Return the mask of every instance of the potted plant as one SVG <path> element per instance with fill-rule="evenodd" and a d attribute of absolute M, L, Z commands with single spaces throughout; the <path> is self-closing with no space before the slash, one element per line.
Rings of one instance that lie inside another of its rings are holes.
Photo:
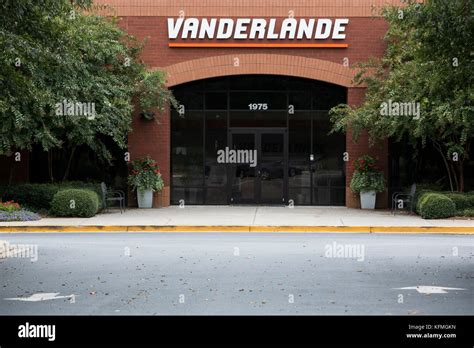
<path fill-rule="evenodd" d="M 355 170 L 352 177 L 350 185 L 352 192 L 360 194 L 361 209 L 375 209 L 376 193 L 384 191 L 384 184 L 385 184 L 383 172 L 377 169 L 376 164 L 376 160 L 370 156 L 366 155 L 357 159 L 353 163 Z"/>
<path fill-rule="evenodd" d="M 137 199 L 139 208 L 151 208 L 153 203 L 153 191 L 162 191 L 164 184 L 160 171 L 156 162 L 148 156 L 131 161 L 131 172 L 128 178 L 128 184 L 137 190 Z"/>

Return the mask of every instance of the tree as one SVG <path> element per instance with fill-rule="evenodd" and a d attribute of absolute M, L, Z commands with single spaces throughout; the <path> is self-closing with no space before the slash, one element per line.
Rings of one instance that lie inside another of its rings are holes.
<path fill-rule="evenodd" d="M 330 113 L 334 125 L 333 131 L 353 129 L 355 141 L 365 128 L 372 143 L 384 138 L 406 139 L 415 147 L 419 142 L 423 147 L 430 141 L 443 159 L 451 189 L 464 191 L 464 164 L 469 158 L 469 150 L 474 132 L 474 62 L 472 54 L 472 44 L 474 40 L 474 3 L 469 0 L 427 0 L 423 3 L 408 0 L 405 7 L 385 7 L 383 13 L 390 26 L 385 37 L 387 45 L 383 58 L 378 60 L 374 59 L 359 65 L 360 70 L 355 79 L 356 83 L 365 83 L 367 87 L 366 99 L 361 107 L 354 109 L 347 105 L 340 105 L 332 109 Z"/>
<path fill-rule="evenodd" d="M 69 152 L 68 166 L 64 174 L 65 179 L 68 175 L 70 164 L 76 148 L 81 145 L 89 146 L 100 158 L 110 162 L 111 158 L 110 152 L 102 140 L 104 136 L 112 138 L 119 147 L 126 148 L 127 135 L 131 129 L 131 120 L 135 100 L 150 109 L 162 109 L 167 102 L 173 102 L 171 94 L 164 86 L 165 75 L 161 72 L 148 72 L 140 57 L 143 44 L 117 27 L 117 19 L 101 17 L 96 12 L 90 1 L 50 0 L 4 0 L 0 6 L 0 104 L 0 155 L 10 154 L 14 150 L 31 150 L 33 145 L 39 144 L 43 150 L 48 151 L 50 160 L 54 151 L 60 150 Z M 146 102 L 140 102 L 140 96 L 146 96 Z M 53 180 L 52 170 L 50 161 L 50 179 Z"/>

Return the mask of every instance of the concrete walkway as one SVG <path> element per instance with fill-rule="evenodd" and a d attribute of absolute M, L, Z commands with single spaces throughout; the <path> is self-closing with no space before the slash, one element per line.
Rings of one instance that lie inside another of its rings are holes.
<path fill-rule="evenodd" d="M 196 226 L 219 227 L 234 226 L 256 227 L 261 226 L 269 227 L 276 226 L 291 226 L 295 229 L 306 226 L 308 232 L 311 227 L 332 227 L 336 228 L 365 227 L 396 227 L 403 232 L 403 227 L 410 228 L 459 228 L 474 233 L 474 219 L 448 219 L 426 220 L 414 215 L 401 212 L 393 216 L 389 210 L 368 210 L 352 209 L 344 207 L 297 207 L 291 208 L 283 207 L 239 206 L 189 206 L 182 208 L 173 206 L 159 209 L 129 209 L 122 214 L 117 210 L 99 214 L 91 218 L 44 218 L 38 221 L 22 222 L 0 222 L 0 231 L 9 231 L 8 227 L 37 227 L 46 226 L 59 228 L 63 226 L 88 227 L 111 227 L 116 226 L 120 230 L 129 230 L 124 227 L 131 226 L 141 227 L 152 226 L 185 226 L 189 227 Z"/>

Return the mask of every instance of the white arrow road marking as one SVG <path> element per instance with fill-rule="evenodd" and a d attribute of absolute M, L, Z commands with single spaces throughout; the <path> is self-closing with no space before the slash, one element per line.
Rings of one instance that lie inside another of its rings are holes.
<path fill-rule="evenodd" d="M 449 292 L 445 290 L 467 290 L 463 288 L 442 287 L 434 286 L 411 286 L 413 287 L 409 287 L 395 288 L 393 289 L 410 290 L 415 290 L 420 293 L 426 294 L 441 293 L 445 293 Z"/>
<path fill-rule="evenodd" d="M 4 298 L 4 300 L 25 301 L 30 302 L 34 302 L 50 300 L 61 299 L 73 299 L 77 295 L 59 296 L 58 297 L 59 293 L 37 293 L 28 297 L 8 298 Z"/>

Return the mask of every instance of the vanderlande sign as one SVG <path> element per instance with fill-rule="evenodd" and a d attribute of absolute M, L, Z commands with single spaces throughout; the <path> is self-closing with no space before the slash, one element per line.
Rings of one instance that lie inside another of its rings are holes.
<path fill-rule="evenodd" d="M 212 43 L 206 42 L 192 42 L 169 43 L 169 47 L 297 47 L 308 48 L 312 47 L 341 48 L 349 47 L 347 44 L 329 43 L 315 43 L 319 40 L 344 40 L 346 36 L 345 29 L 349 22 L 349 18 L 329 19 L 325 18 L 317 19 L 305 19 L 287 18 L 283 19 L 243 18 L 181 18 L 168 18 L 168 39 L 173 40 L 179 39 L 219 40 L 247 40 L 246 44 L 235 42 L 227 44 L 214 41 Z M 268 43 L 254 43 L 260 40 L 306 40 L 305 43 L 280 43 L 276 44 Z M 247 42 L 253 39 L 252 43 Z"/>

